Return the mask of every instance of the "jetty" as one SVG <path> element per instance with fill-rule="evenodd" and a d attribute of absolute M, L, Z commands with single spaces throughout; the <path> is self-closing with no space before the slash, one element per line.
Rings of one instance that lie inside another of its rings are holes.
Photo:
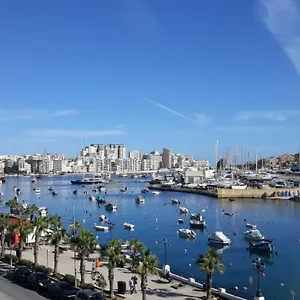
<path fill-rule="evenodd" d="M 170 186 L 164 186 L 160 184 L 150 184 L 149 187 L 150 190 L 158 190 L 163 191 L 178 192 L 191 193 L 214 197 L 217 198 L 233 198 L 237 199 L 241 198 L 248 199 L 260 199 L 262 198 L 276 200 L 285 200 L 289 199 L 289 195 L 300 191 L 300 187 L 296 188 L 280 188 L 260 189 L 254 188 L 240 189 L 242 190 L 237 189 L 221 188 L 217 189 L 215 188 L 211 189 L 207 189 L 199 187 Z M 274 193 L 276 195 L 274 198 Z"/>

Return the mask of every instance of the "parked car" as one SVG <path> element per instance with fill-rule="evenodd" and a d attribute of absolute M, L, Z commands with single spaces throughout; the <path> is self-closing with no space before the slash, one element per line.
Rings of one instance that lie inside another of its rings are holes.
<path fill-rule="evenodd" d="M 15 281 L 21 283 L 27 283 L 27 279 L 32 272 L 31 271 L 28 267 L 24 266 L 18 266 L 13 270 L 12 279 Z"/>
<path fill-rule="evenodd" d="M 74 288 L 70 283 L 63 281 L 59 282 L 53 283 L 48 286 L 48 292 L 52 299 L 53 298 L 62 300 L 65 299 L 74 299 L 77 293 L 78 289 Z"/>
<path fill-rule="evenodd" d="M 52 284 L 52 282 L 48 276 L 44 273 L 40 272 L 34 272 L 30 274 L 27 279 L 27 285 L 37 290 L 47 290 L 50 284 Z"/>
<path fill-rule="evenodd" d="M 75 300 L 104 300 L 107 299 L 98 292 L 99 291 L 88 289 L 83 289 L 79 291 L 78 291 L 76 295 Z"/>

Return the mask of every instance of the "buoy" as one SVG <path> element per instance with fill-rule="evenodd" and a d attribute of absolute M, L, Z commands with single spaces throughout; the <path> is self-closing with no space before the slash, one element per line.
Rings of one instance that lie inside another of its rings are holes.
<path fill-rule="evenodd" d="M 284 283 L 279 284 L 282 286 L 284 286 Z"/>
<path fill-rule="evenodd" d="M 264 278 L 266 276 L 265 273 L 262 273 L 262 277 Z"/>
<path fill-rule="evenodd" d="M 190 268 L 191 267 L 191 263 L 189 263 Z"/>
<path fill-rule="evenodd" d="M 238 287 L 236 285 L 233 289 L 237 291 L 238 289 Z"/>
<path fill-rule="evenodd" d="M 229 263 L 230 268 L 232 265 L 232 263 Z"/>
<path fill-rule="evenodd" d="M 155 243 L 158 244 L 157 240 Z"/>

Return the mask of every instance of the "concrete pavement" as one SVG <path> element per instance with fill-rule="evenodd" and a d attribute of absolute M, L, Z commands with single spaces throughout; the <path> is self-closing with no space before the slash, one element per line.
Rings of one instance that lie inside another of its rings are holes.
<path fill-rule="evenodd" d="M 169 298 L 176 297 L 177 300 L 192 300 L 201 299 L 206 294 L 193 286 L 186 285 L 175 290 L 172 286 L 180 283 L 175 281 L 169 283 L 163 279 L 161 280 L 158 275 L 149 275 L 148 280 L 147 299 L 152 300 L 156 300 L 160 298 Z M 134 300 L 141 299 L 140 280 L 138 282 L 136 294 L 130 294 L 128 290 L 129 288 L 129 281 L 133 274 L 128 269 L 120 268 L 115 268 L 115 278 L 114 282 L 116 291 L 117 289 L 117 281 L 126 281 L 127 291 L 125 297 L 129 300 Z M 59 258 L 58 272 L 62 274 L 74 274 L 74 266 L 73 251 L 65 251 Z M 39 252 L 39 264 L 53 268 L 53 247 L 49 246 L 41 246 L 41 250 Z M 86 269 L 87 273 L 85 278 L 87 283 L 93 282 L 92 281 L 90 273 L 92 269 L 92 262 L 86 261 Z M 105 266 L 105 262 L 101 262 L 100 272 L 102 273 L 108 283 L 108 270 Z M 33 261 L 33 251 L 28 250 L 23 253 L 23 258 Z M 79 279 L 79 261 L 76 259 L 77 278 Z M 96 254 L 90 256 L 96 258 Z"/>

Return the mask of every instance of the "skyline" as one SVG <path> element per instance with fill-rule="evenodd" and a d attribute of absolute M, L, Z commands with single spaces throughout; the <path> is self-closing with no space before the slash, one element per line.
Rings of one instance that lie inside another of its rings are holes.
<path fill-rule="evenodd" d="M 52 152 L 62 152 L 74 157 L 85 144 L 99 143 L 104 144 L 122 143 L 126 145 L 128 150 L 139 150 L 146 153 L 168 147 L 176 153 L 189 154 L 198 159 L 210 159 L 217 139 L 221 150 L 228 146 L 243 148 L 254 154 L 256 148 L 268 156 L 299 152 L 299 140 L 294 139 L 300 128 L 300 109 L 299 105 L 300 83 L 300 1 L 286 0 L 261 0 L 244 2 L 236 0 L 224 3 L 217 0 L 184 3 L 172 0 L 172 6 L 159 0 L 90 1 L 89 5 L 67 0 L 58 4 L 48 1 L 32 1 L 29 5 L 19 1 L 3 3 L 0 12 L 0 33 L 2 44 L 0 51 L 0 97 L 2 105 L 0 112 L 0 154 L 21 154 L 47 151 Z"/>

